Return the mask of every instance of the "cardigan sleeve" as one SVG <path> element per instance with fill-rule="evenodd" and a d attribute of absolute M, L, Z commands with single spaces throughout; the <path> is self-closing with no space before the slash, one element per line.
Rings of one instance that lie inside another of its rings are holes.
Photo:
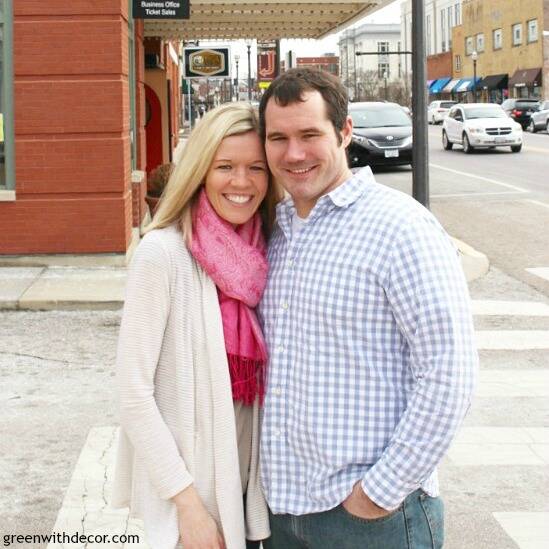
<path fill-rule="evenodd" d="M 160 414 L 154 395 L 154 379 L 170 308 L 170 278 L 171 268 L 170 257 L 156 234 L 152 232 L 146 235 L 137 248 L 128 275 L 125 302 L 117 350 L 117 381 L 120 404 L 120 421 L 132 444 L 136 453 L 142 459 L 151 481 L 161 498 L 169 499 L 190 485 L 193 481 L 168 427 Z"/>

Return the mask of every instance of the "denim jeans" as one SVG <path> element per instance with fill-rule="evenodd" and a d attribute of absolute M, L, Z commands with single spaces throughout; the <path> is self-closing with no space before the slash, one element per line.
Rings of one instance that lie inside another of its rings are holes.
<path fill-rule="evenodd" d="M 434 498 L 427 495 L 421 490 L 417 490 L 408 496 L 400 507 L 387 516 L 377 519 L 364 519 L 350 514 L 341 504 L 328 511 L 299 516 L 270 514 L 271 537 L 263 542 L 264 549 L 439 549 L 443 547 L 444 533 L 443 504 L 440 498 Z"/>

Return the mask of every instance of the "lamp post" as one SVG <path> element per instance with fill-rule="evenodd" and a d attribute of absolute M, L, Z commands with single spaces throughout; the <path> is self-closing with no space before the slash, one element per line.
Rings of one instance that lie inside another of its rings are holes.
<path fill-rule="evenodd" d="M 385 71 L 383 72 L 384 84 L 385 99 L 387 102 L 388 98 L 388 94 L 387 81 L 388 76 L 387 71 Z"/>
<path fill-rule="evenodd" d="M 239 101 L 239 60 L 240 56 L 236 53 L 234 57 L 235 58 L 236 70 L 236 101 Z"/>
<path fill-rule="evenodd" d="M 248 68 L 248 99 L 250 102 L 252 98 L 251 79 L 251 41 L 246 41 L 247 50 Z"/>
<path fill-rule="evenodd" d="M 473 62 L 473 91 L 474 101 L 476 104 L 477 100 L 477 87 L 476 82 L 477 66 L 478 54 L 476 50 L 471 53 L 471 58 Z"/>

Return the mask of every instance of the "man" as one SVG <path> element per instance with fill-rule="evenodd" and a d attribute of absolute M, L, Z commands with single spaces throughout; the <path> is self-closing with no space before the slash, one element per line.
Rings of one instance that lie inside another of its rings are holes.
<path fill-rule="evenodd" d="M 477 363 L 467 288 L 455 249 L 436 219 L 412 198 L 376 183 L 369 167 L 354 175 L 348 169 L 345 150 L 352 137 L 352 121 L 347 114 L 347 93 L 336 78 L 323 71 L 291 69 L 274 81 L 261 100 L 260 115 L 268 162 L 273 175 L 291 196 L 277 207 L 277 225 L 269 245 L 270 276 L 260 310 L 270 355 L 261 447 L 262 480 L 271 513 L 272 538 L 264 543 L 266 549 L 391 549 L 443 547 L 443 515 L 435 470 L 469 407 Z"/>

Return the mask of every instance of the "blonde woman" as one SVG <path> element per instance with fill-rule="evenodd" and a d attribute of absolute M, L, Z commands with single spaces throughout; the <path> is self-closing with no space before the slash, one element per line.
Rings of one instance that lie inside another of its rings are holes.
<path fill-rule="evenodd" d="M 255 110 L 247 103 L 226 104 L 206 114 L 191 134 L 180 161 L 170 179 L 151 224 L 135 253 L 128 277 L 125 306 L 119 336 L 117 368 L 121 426 L 115 478 L 113 507 L 131 507 L 132 515 L 143 518 L 148 542 L 153 549 L 172 549 L 180 543 L 184 549 L 241 549 L 260 546 L 258 541 L 269 536 L 268 513 L 259 484 L 258 461 L 259 435 L 259 408 L 262 404 L 266 347 L 254 310 L 263 292 L 267 274 L 265 239 L 273 221 L 278 192 L 270 181 Z"/>

